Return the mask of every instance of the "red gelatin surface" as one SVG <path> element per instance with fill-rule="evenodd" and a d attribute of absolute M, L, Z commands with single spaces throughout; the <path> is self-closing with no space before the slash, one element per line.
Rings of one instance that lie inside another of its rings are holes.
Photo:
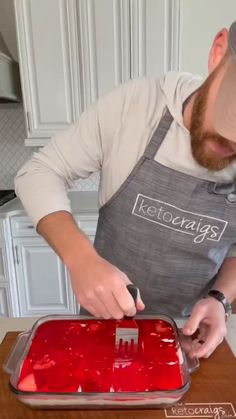
<path fill-rule="evenodd" d="M 138 353 L 131 358 L 117 359 L 115 348 L 115 333 L 117 325 L 124 327 L 129 326 L 129 320 L 109 320 L 103 321 L 90 318 L 86 320 L 51 320 L 39 325 L 33 338 L 27 355 L 21 368 L 18 383 L 18 389 L 23 391 L 50 392 L 132 392 L 177 390 L 185 384 L 181 370 L 181 361 L 173 327 L 166 321 L 158 319 L 136 319 L 139 331 Z"/>

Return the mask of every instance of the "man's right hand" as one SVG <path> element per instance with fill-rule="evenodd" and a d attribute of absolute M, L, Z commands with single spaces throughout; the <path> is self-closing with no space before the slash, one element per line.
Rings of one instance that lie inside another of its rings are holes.
<path fill-rule="evenodd" d="M 136 308 L 132 297 L 126 287 L 131 282 L 127 275 L 98 255 L 91 242 L 77 226 L 71 214 L 65 211 L 59 211 L 48 215 L 41 219 L 37 226 L 37 230 L 44 238 L 64 262 L 70 274 L 72 286 L 76 297 L 81 305 L 92 314 L 98 317 L 119 319 L 126 315 L 133 316 L 137 310 L 144 310 L 144 305 L 140 297 L 136 303 Z"/>
<path fill-rule="evenodd" d="M 133 299 L 126 287 L 131 282 L 125 273 L 124 273 L 97 254 L 92 252 L 89 257 L 84 259 L 82 263 L 80 262 L 78 266 L 75 265 L 69 269 L 73 290 L 80 304 L 84 308 L 96 317 L 121 319 L 124 315 L 131 316 L 135 315 L 136 311 L 143 310 L 145 307 L 139 295 L 136 305 L 136 307 Z"/>

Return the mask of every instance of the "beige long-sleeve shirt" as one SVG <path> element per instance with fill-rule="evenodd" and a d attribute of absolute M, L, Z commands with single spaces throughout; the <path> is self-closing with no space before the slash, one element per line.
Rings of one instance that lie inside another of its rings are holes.
<path fill-rule="evenodd" d="M 114 194 L 129 174 L 136 163 L 143 153 L 167 106 L 174 119 L 170 129 L 157 153 L 155 159 L 164 165 L 198 178 L 215 181 L 229 181 L 235 176 L 236 168 L 234 164 L 219 172 L 212 172 L 200 166 L 192 157 L 189 132 L 183 124 L 182 105 L 186 98 L 201 85 L 202 81 L 200 77 L 185 73 L 169 72 L 161 80 L 142 78 L 133 80 L 119 86 L 100 99 L 84 112 L 77 123 L 53 137 L 51 141 L 28 161 L 17 174 L 15 181 L 16 192 L 23 204 L 27 213 L 36 225 L 40 219 L 50 213 L 60 210 L 70 211 L 70 203 L 67 197 L 66 190 L 75 179 L 88 177 L 93 172 L 100 171 L 99 201 L 100 207 Z"/>

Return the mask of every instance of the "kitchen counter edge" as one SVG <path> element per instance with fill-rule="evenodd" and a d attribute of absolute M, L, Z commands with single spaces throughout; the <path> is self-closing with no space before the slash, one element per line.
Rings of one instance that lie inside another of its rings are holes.
<path fill-rule="evenodd" d="M 72 214 L 86 213 L 98 213 L 98 191 L 69 191 L 68 194 L 71 204 Z M 0 218 L 6 218 L 14 216 L 27 216 L 27 215 L 23 207 L 19 198 L 15 198 L 0 207 Z"/>

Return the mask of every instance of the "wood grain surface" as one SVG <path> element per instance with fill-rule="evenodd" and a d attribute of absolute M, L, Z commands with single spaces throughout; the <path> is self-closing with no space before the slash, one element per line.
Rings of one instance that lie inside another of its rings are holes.
<path fill-rule="evenodd" d="M 225 417 L 236 417 L 236 359 L 225 340 L 209 359 L 201 359 L 200 368 L 192 374 L 192 382 L 189 390 L 181 401 L 181 404 L 176 407 L 167 409 L 123 410 L 39 410 L 33 409 L 19 402 L 14 394 L 12 394 L 8 386 L 9 376 L 3 370 L 3 364 L 7 358 L 11 348 L 14 345 L 18 332 L 8 332 L 0 346 L 0 419 L 88 419 L 155 419 L 171 417 L 184 417 L 188 418 L 192 415 L 198 417 L 201 410 L 201 417 L 206 417 L 202 415 L 203 409 L 209 413 L 208 417 L 213 417 L 217 419 Z M 227 416 L 223 416 L 222 412 L 227 412 Z"/>

